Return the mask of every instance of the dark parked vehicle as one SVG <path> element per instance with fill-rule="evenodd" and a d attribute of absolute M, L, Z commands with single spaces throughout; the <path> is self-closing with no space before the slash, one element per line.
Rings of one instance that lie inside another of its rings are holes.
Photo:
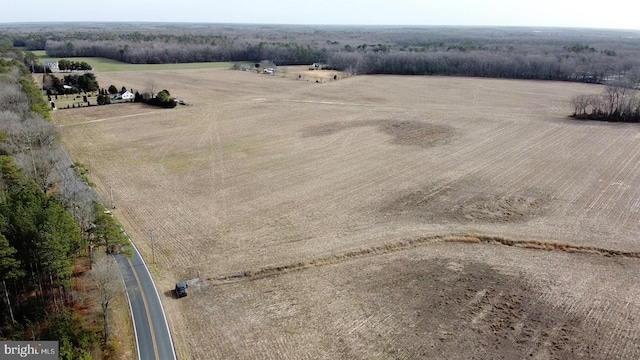
<path fill-rule="evenodd" d="M 175 291 L 178 298 L 179 298 L 187 296 L 187 286 L 186 284 L 182 282 L 178 282 L 177 284 L 176 282 Z"/>

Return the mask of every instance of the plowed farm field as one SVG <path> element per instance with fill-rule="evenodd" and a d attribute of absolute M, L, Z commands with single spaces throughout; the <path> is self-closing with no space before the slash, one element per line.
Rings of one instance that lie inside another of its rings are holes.
<path fill-rule="evenodd" d="M 185 70 L 97 73 L 99 84 L 143 91 L 150 81 L 191 105 L 167 110 L 132 103 L 58 111 L 52 114 L 71 156 L 88 167 L 103 202 L 117 206 L 113 211 L 146 258 L 150 261 L 152 233 L 157 261 L 154 273 L 181 359 L 640 359 L 640 125 L 569 120 L 571 97 L 602 92 L 600 86 L 568 83 L 443 77 L 359 76 L 321 82 L 227 70 Z M 190 296 L 177 301 L 170 292 L 177 280 L 189 280 Z"/>

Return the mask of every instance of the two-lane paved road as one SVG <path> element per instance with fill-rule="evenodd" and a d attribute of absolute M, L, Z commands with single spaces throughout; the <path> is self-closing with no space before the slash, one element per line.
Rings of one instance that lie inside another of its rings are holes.
<path fill-rule="evenodd" d="M 133 255 L 130 259 L 124 255 L 118 255 L 116 258 L 122 274 L 131 309 L 139 359 L 144 360 L 175 360 L 176 356 L 171 336 L 159 296 L 154 283 L 148 270 L 137 249 L 132 245 Z"/>

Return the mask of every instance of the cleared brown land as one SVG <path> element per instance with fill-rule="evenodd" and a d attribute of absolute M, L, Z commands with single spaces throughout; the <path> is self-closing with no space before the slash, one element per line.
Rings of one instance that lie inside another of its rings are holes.
<path fill-rule="evenodd" d="M 209 70 L 98 74 L 99 83 L 143 90 L 149 79 L 194 106 L 165 110 L 131 104 L 58 111 L 54 115 L 71 155 L 88 166 L 106 204 L 112 186 L 117 216 L 149 260 L 151 252 L 145 229 L 154 229 L 160 271 L 158 285 L 166 291 L 164 301 L 181 358 L 297 358 L 453 358 L 640 358 L 638 229 L 640 217 L 640 138 L 638 125 L 579 122 L 566 119 L 573 95 L 601 92 L 598 86 L 565 83 L 434 77 L 364 76 L 320 83 L 234 71 Z M 501 245 L 437 242 L 450 234 L 477 234 L 542 244 L 572 244 L 549 251 L 522 249 Z M 174 281 L 193 277 L 198 270 L 203 274 L 188 297 L 179 301 L 170 297 Z"/>

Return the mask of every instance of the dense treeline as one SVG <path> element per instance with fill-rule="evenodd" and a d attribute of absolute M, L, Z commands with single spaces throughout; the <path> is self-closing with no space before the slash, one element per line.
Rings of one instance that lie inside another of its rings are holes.
<path fill-rule="evenodd" d="M 98 91 L 100 88 L 96 78 L 94 74 L 90 73 L 86 73 L 82 74 L 76 74 L 68 75 L 63 78 L 64 85 L 70 86 L 74 88 L 84 92 L 91 92 Z"/>
<path fill-rule="evenodd" d="M 447 75 L 577 81 L 600 83 L 613 76 L 623 75 L 634 69 L 640 68 L 640 60 L 631 57 L 619 58 L 614 50 L 605 49 L 600 52 L 574 51 L 586 45 L 556 48 L 553 55 L 522 50 L 498 49 L 468 44 L 452 44 L 448 46 L 409 47 L 380 44 L 372 45 L 363 44 L 356 47 L 331 48 L 323 47 L 319 49 L 293 43 L 278 43 L 238 44 L 226 42 L 218 45 L 184 44 L 174 41 L 159 43 L 150 42 L 134 43 L 108 41 L 94 42 L 76 40 L 72 42 L 47 42 L 47 52 L 49 56 L 99 56 L 130 63 L 170 63 L 228 61 L 258 61 L 266 59 L 273 61 L 277 65 L 293 65 L 323 62 L 336 69 L 361 74 Z"/>
<path fill-rule="evenodd" d="M 574 112 L 572 116 L 579 119 L 595 120 L 619 122 L 640 122 L 640 100 L 637 95 L 638 91 L 634 87 L 637 82 L 632 80 L 627 80 L 623 81 L 618 81 L 607 86 L 601 95 L 579 95 L 573 98 Z"/>
<path fill-rule="evenodd" d="M 65 59 L 60 59 L 58 62 L 58 69 L 61 71 L 83 71 L 92 70 L 92 68 L 87 62 L 81 61 L 73 61 Z"/>
<path fill-rule="evenodd" d="M 285 43 L 272 43 L 260 42 L 256 44 L 246 43 L 237 44 L 231 41 L 212 41 L 208 43 L 184 43 L 179 38 L 163 42 L 149 41 L 144 42 L 118 41 L 97 41 L 82 40 L 60 41 L 47 41 L 46 48 L 48 56 L 57 57 L 70 57 L 74 56 L 87 57 L 102 57 L 134 64 L 152 64 L 202 62 L 249 61 L 259 61 L 268 58 L 277 64 L 308 64 L 326 59 L 327 55 L 327 49 L 315 49 L 308 45 L 302 45 L 291 42 Z"/>
<path fill-rule="evenodd" d="M 257 62 L 268 59 L 277 65 L 325 63 L 330 67 L 359 74 L 451 75 L 574 81 L 601 83 L 636 72 L 640 69 L 640 33 L 631 31 L 619 31 L 537 28 L 393 27 L 330 27 L 254 25 L 177 24 L 106 24 L 53 25 L 45 31 L 39 28 L 19 27 L 8 28 L 7 33 L 16 45 L 21 45 L 31 49 L 45 49 L 51 57 L 98 56 L 131 63 L 170 63 L 224 61 L 242 61 Z"/>
<path fill-rule="evenodd" d="M 61 79 L 54 75 L 48 73 L 43 75 L 43 89 L 47 91 L 47 95 L 73 94 L 81 92 L 93 92 L 100 89 L 99 85 L 95 76 L 93 73 L 76 74 L 66 75 Z"/>
<path fill-rule="evenodd" d="M 634 68 L 620 67 L 616 68 L 609 65 L 605 67 L 600 67 L 593 64 L 587 64 L 571 59 L 558 59 L 540 55 L 527 55 L 519 54 L 480 52 L 475 53 L 457 52 L 395 53 L 367 53 L 357 52 L 349 53 L 342 52 L 332 54 L 327 62 L 334 68 L 359 74 L 390 74 L 413 75 L 440 75 L 547 80 L 578 81 L 600 83 L 612 76 L 623 75 Z"/>
<path fill-rule="evenodd" d="M 29 72 L 21 63 L 25 56 L 18 51 L 12 51 L 2 44 L 0 57 L 0 179 L 0 290 L 3 301 L 0 310 L 0 338 L 16 340 L 60 340 L 60 359 L 89 359 L 91 350 L 100 345 L 100 329 L 86 326 L 80 316 L 73 311 L 73 303 L 84 300 L 73 288 L 72 275 L 73 263 L 81 256 L 91 256 L 94 247 L 115 250 L 128 242 L 111 216 L 104 216 L 104 208 L 99 204 L 93 191 L 59 143 L 57 130 L 46 118 L 48 109 Z"/>

